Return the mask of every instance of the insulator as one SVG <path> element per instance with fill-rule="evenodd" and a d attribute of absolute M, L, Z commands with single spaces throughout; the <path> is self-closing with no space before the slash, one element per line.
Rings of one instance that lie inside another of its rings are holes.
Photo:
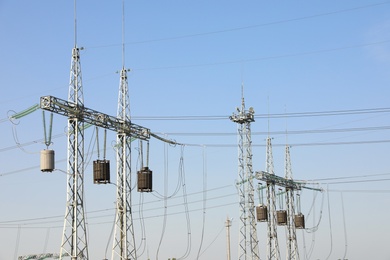
<path fill-rule="evenodd" d="M 152 172 L 148 167 L 143 167 L 139 172 L 138 170 L 137 175 L 138 183 L 137 181 L 138 187 L 138 192 L 152 192 Z"/>
<path fill-rule="evenodd" d="M 280 225 L 286 225 L 287 223 L 287 211 L 285 210 L 279 210 L 275 213 L 277 213 L 277 224 Z"/>
<path fill-rule="evenodd" d="M 93 162 L 93 178 L 94 184 L 105 184 L 110 183 L 110 161 L 108 160 L 97 160 Z"/>
<path fill-rule="evenodd" d="M 256 211 L 257 221 L 260 222 L 264 222 L 268 221 L 268 213 L 267 206 L 265 205 L 260 205 L 256 207 Z"/>
<path fill-rule="evenodd" d="M 54 154 L 55 156 L 54 150 L 42 150 L 40 154 L 40 163 L 41 171 L 44 172 L 51 172 L 55 169 L 55 165 Z"/>

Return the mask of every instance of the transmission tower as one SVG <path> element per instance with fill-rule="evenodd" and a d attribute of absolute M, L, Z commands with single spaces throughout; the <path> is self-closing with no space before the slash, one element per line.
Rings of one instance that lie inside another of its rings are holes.
<path fill-rule="evenodd" d="M 290 187 L 286 187 L 286 192 L 287 214 L 287 253 L 286 260 L 299 260 L 299 255 L 296 236 L 295 216 L 294 197 L 294 189 Z M 285 179 L 289 180 L 293 180 L 290 155 L 290 147 L 286 144 L 285 157 Z"/>
<path fill-rule="evenodd" d="M 238 115 L 234 113 L 230 116 L 230 120 L 238 124 L 238 132 L 239 136 L 238 145 L 239 152 L 238 161 L 239 165 L 238 170 L 239 179 L 238 184 L 239 196 L 240 218 L 239 237 L 239 260 L 247 259 L 247 248 L 249 248 L 251 259 L 260 260 L 259 253 L 256 226 L 254 199 L 253 177 L 252 154 L 251 127 L 250 129 L 251 122 L 254 122 L 254 111 L 252 107 L 249 108 L 249 111 L 245 110 L 245 104 L 243 94 L 243 85 L 242 87 L 242 100 L 241 109 L 237 108 Z M 247 232 L 249 236 L 247 239 Z"/>
<path fill-rule="evenodd" d="M 117 259 L 122 260 L 137 259 L 133 221 L 131 209 L 131 135 L 120 129 L 117 132 L 117 153 L 116 157 L 117 163 L 117 193 L 116 212 L 115 229 L 112 253 L 112 260 Z M 127 76 L 127 69 L 125 69 L 125 7 L 124 0 L 122 0 L 122 68 L 120 72 L 120 78 L 118 102 L 117 118 L 124 123 L 127 122 L 131 122 L 130 113 L 130 106 Z"/>
<path fill-rule="evenodd" d="M 274 181 L 266 181 L 267 191 L 267 198 L 268 212 L 267 235 L 267 259 L 272 260 L 280 260 L 280 254 L 277 236 L 276 208 L 275 185 Z M 273 160 L 271 138 L 269 137 L 267 138 L 266 155 L 266 171 L 272 175 L 274 175 L 274 165 Z"/>
<path fill-rule="evenodd" d="M 136 254 L 135 238 L 134 234 L 133 223 L 131 208 L 131 135 L 123 131 L 117 131 L 117 196 L 116 209 L 115 232 L 112 254 L 112 259 L 118 259 L 122 260 L 133 259 L 137 259 Z M 117 117 L 124 122 L 130 122 L 130 111 L 127 78 L 127 70 L 123 68 L 120 73 L 120 87 L 119 92 Z"/>
<path fill-rule="evenodd" d="M 60 252 L 60 260 L 62 256 L 68 254 L 72 260 L 88 259 L 88 253 L 86 229 L 84 210 L 84 123 L 82 118 L 76 113 L 68 116 L 68 159 L 67 174 L 68 178 L 66 211 L 65 215 L 62 242 Z M 76 45 L 72 50 L 72 55 L 69 92 L 68 101 L 73 104 L 75 109 L 79 107 L 83 107 L 83 96 L 80 57 L 80 50 Z"/>

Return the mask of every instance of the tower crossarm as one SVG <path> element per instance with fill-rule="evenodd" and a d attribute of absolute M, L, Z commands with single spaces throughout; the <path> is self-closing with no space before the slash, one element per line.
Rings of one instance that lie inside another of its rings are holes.
<path fill-rule="evenodd" d="M 296 190 L 307 189 L 323 192 L 323 189 L 319 188 L 308 187 L 304 185 L 304 183 L 300 181 L 298 182 L 291 179 L 288 179 L 274 175 L 264 171 L 259 171 L 255 172 L 255 178 L 262 181 L 273 183 L 278 186 L 283 187 L 290 189 Z"/>
<path fill-rule="evenodd" d="M 53 259 L 58 259 L 60 258 L 60 254 L 52 253 L 46 253 L 42 254 L 30 255 L 20 256 L 19 255 L 18 260 L 27 260 L 34 259 L 41 260 L 50 258 Z M 70 256 L 66 253 L 61 256 Z"/>
<path fill-rule="evenodd" d="M 278 186 L 294 189 L 299 190 L 302 188 L 302 185 L 290 179 L 286 179 L 282 177 L 277 176 L 273 174 L 268 173 L 264 171 L 258 171 L 260 172 L 256 172 L 255 175 L 256 179 L 264 181 L 273 183 Z"/>
<path fill-rule="evenodd" d="M 137 125 L 128 121 L 124 121 L 116 117 L 105 114 L 92 109 L 87 108 L 83 106 L 51 96 L 44 96 L 40 98 L 40 108 L 49 111 L 65 116 L 78 118 L 79 119 L 86 123 L 111 130 L 113 131 L 125 133 L 135 138 L 143 140 L 150 140 L 150 129 Z"/>

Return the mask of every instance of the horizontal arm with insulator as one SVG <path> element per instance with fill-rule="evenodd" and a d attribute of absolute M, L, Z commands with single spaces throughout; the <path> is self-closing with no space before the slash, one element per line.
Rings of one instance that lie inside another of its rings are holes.
<path fill-rule="evenodd" d="M 264 171 L 257 171 L 259 172 L 255 172 L 255 178 L 259 180 L 271 183 L 273 183 L 278 186 L 283 187 L 290 189 L 296 190 L 307 189 L 318 191 L 323 191 L 322 189 L 318 188 L 307 187 L 303 184 L 305 183 L 295 181 L 291 179 L 288 179 L 274 175 Z"/>
<path fill-rule="evenodd" d="M 121 119 L 87 108 L 82 105 L 80 105 L 64 100 L 51 96 L 44 96 L 40 98 L 40 108 L 49 111 L 71 118 L 76 118 L 86 123 L 111 130 L 116 132 L 123 133 L 127 134 L 135 138 L 143 140 L 150 140 L 150 130 L 141 126 L 134 124 L 129 121 L 125 121 Z"/>

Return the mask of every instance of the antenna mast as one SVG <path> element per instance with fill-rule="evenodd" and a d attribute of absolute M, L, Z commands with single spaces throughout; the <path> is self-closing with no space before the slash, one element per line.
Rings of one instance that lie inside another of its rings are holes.
<path fill-rule="evenodd" d="M 88 259 L 87 237 L 84 210 L 84 125 L 83 120 L 76 115 L 69 115 L 68 120 L 68 149 L 67 184 L 67 197 L 66 210 L 64 220 L 63 234 L 60 252 L 60 259 L 65 255 L 69 255 L 72 260 Z M 68 101 L 72 103 L 77 107 L 83 107 L 83 95 L 80 56 L 80 48 L 77 47 L 77 35 L 76 0 L 74 2 L 74 34 L 75 44 L 72 53 Z"/>
<path fill-rule="evenodd" d="M 252 107 L 249 108 L 249 111 L 245 110 L 245 104 L 243 90 L 243 84 L 241 90 L 242 98 L 241 109 L 237 108 L 238 115 L 234 113 L 230 116 L 230 120 L 238 124 L 238 132 L 239 136 L 238 145 L 239 152 L 238 161 L 238 171 L 239 179 L 237 184 L 239 192 L 240 220 L 239 235 L 239 260 L 247 259 L 247 249 L 249 246 L 251 257 L 251 259 L 258 260 L 260 259 L 259 254 L 255 215 L 254 198 L 253 177 L 251 139 L 251 127 L 250 129 L 251 122 L 254 122 L 254 111 Z M 247 231 L 249 234 L 249 239 L 247 239 Z"/>
<path fill-rule="evenodd" d="M 131 135 L 119 129 L 117 133 L 117 196 L 116 209 L 115 232 L 113 243 L 112 256 L 112 260 L 117 259 L 123 260 L 132 259 L 137 259 L 133 222 L 131 207 Z M 131 122 L 130 117 L 130 107 L 127 76 L 127 69 L 125 69 L 125 38 L 124 40 L 125 29 L 124 0 L 122 2 L 122 68 L 120 72 L 120 78 L 118 102 L 117 118 L 125 125 L 125 122 Z"/>

